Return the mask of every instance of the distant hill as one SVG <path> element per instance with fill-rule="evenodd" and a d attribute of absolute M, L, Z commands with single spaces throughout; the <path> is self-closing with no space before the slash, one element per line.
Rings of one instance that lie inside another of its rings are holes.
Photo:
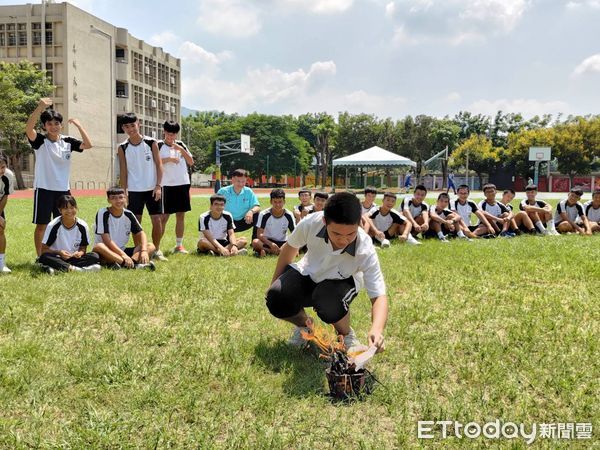
<path fill-rule="evenodd" d="M 181 117 L 186 117 L 194 114 L 198 112 L 199 111 L 195 110 L 182 106 L 181 109 Z"/>

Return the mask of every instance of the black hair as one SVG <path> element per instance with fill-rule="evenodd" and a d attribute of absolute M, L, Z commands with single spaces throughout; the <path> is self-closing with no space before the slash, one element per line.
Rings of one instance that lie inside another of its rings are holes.
<path fill-rule="evenodd" d="M 569 191 L 572 193 L 578 196 L 582 196 L 583 194 L 583 190 L 579 187 L 574 187 Z"/>
<path fill-rule="evenodd" d="M 326 224 L 332 223 L 348 225 L 359 225 L 362 217 L 362 208 L 359 199 L 353 193 L 347 192 L 341 192 L 333 195 L 329 198 L 324 208 L 324 216 Z"/>
<path fill-rule="evenodd" d="M 223 195 L 217 194 L 213 194 L 210 198 L 210 203 L 212 206 L 214 202 L 221 202 L 226 203 L 226 199 Z"/>
<path fill-rule="evenodd" d="M 66 208 L 68 206 L 72 206 L 76 208 L 77 208 L 77 203 L 75 199 L 72 195 L 61 195 L 57 200 L 56 205 L 59 210 L 62 209 Z"/>
<path fill-rule="evenodd" d="M 327 200 L 329 197 L 328 193 L 324 192 L 316 192 L 314 195 L 314 199 L 319 198 Z"/>
<path fill-rule="evenodd" d="M 42 124 L 46 124 L 47 122 L 55 120 L 62 124 L 63 120 L 63 116 L 58 112 L 52 109 L 50 109 L 42 112 L 40 116 L 40 121 L 41 119 Z"/>
<path fill-rule="evenodd" d="M 163 130 L 170 133 L 177 133 L 179 132 L 181 128 L 178 122 L 170 120 L 168 120 L 163 123 Z"/>
<path fill-rule="evenodd" d="M 417 185 L 414 189 L 414 191 L 420 190 L 425 192 L 426 194 L 427 192 L 427 190 L 425 186 L 421 184 Z"/>
<path fill-rule="evenodd" d="M 483 186 L 482 190 L 485 194 L 486 190 L 492 189 L 496 190 L 496 186 L 494 184 L 490 183 L 489 183 Z"/>
<path fill-rule="evenodd" d="M 238 176 L 243 177 L 248 176 L 248 172 L 246 170 L 239 168 L 231 172 L 231 177 L 235 177 Z"/>
<path fill-rule="evenodd" d="M 270 196 L 271 199 L 277 199 L 281 198 L 285 199 L 285 194 L 284 190 L 280 188 L 276 188 L 271 191 Z"/>
<path fill-rule="evenodd" d="M 538 190 L 538 186 L 534 184 L 529 184 L 531 185 L 526 186 L 525 191 L 536 191 Z"/>
<path fill-rule="evenodd" d="M 504 194 L 510 193 L 514 195 L 516 195 L 516 192 L 512 189 L 508 188 L 510 189 L 505 189 L 503 193 Z"/>
<path fill-rule="evenodd" d="M 138 118 L 135 113 L 131 112 L 119 116 L 119 120 L 121 125 L 122 126 L 126 124 L 135 123 L 138 119 Z"/>
<path fill-rule="evenodd" d="M 442 199 L 446 199 L 450 200 L 450 195 L 449 197 L 448 193 L 443 192 L 438 195 L 438 200 Z"/>
<path fill-rule="evenodd" d="M 466 189 L 468 193 L 469 191 L 470 193 L 470 188 L 469 186 L 465 184 L 463 184 L 459 185 L 456 189 L 457 189 L 457 192 L 461 190 L 462 189 Z"/>
<path fill-rule="evenodd" d="M 2 164 L 2 163 L 6 165 L 8 165 L 8 160 L 6 156 L 4 154 L 0 153 L 0 164 Z"/>
<path fill-rule="evenodd" d="M 375 187 L 369 186 L 364 189 L 364 194 L 377 194 L 377 189 Z"/>
<path fill-rule="evenodd" d="M 307 193 L 311 194 L 311 191 L 309 189 L 305 188 L 301 188 L 298 193 L 298 196 L 303 193 Z"/>
<path fill-rule="evenodd" d="M 120 195 L 125 194 L 125 190 L 123 188 L 117 187 L 112 187 L 107 190 L 107 198 L 109 198 L 114 195 Z"/>
<path fill-rule="evenodd" d="M 386 192 L 388 191 L 384 192 L 383 196 L 384 200 L 386 197 L 390 197 L 396 199 L 397 199 L 397 195 L 396 194 L 392 192 Z"/>

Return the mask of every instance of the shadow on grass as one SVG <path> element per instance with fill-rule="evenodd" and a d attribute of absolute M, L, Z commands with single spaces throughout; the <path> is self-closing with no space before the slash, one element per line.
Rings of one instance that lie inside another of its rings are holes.
<path fill-rule="evenodd" d="M 283 341 L 274 341 L 263 340 L 259 341 L 255 348 L 255 354 L 258 362 L 270 371 L 287 376 L 283 383 L 283 391 L 287 394 L 294 397 L 305 397 L 315 395 L 322 395 L 326 394 L 325 387 L 325 366 L 314 352 L 306 349 L 297 349 L 289 345 Z"/>

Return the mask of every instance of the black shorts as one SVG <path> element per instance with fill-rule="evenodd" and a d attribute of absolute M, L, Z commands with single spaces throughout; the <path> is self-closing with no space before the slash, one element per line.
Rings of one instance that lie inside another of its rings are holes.
<path fill-rule="evenodd" d="M 270 239 L 269 240 L 269 241 L 275 244 L 280 248 L 288 241 L 281 241 Z M 263 242 L 263 246 L 266 247 L 266 246 Z"/>
<path fill-rule="evenodd" d="M 246 222 L 243 218 L 239 220 L 234 220 L 235 227 L 235 231 L 238 232 L 242 232 L 247 230 L 251 228 L 256 225 L 258 218 L 259 213 L 258 212 L 253 214 L 253 219 L 251 224 L 246 223 Z M 253 235 L 253 237 L 256 231 L 257 230 L 254 230 Z"/>
<path fill-rule="evenodd" d="M 55 191 L 37 188 L 34 193 L 34 199 L 33 218 L 32 223 L 42 225 L 46 225 L 54 218 L 58 217 L 60 213 L 56 205 L 59 197 L 63 195 L 70 195 L 70 191 Z"/>
<path fill-rule="evenodd" d="M 353 278 L 326 280 L 316 284 L 309 276 L 302 275 L 296 270 L 288 265 L 284 271 L 271 286 L 266 295 L 266 304 L 271 314 L 278 318 L 286 318 L 294 316 L 305 307 L 313 307 L 319 318 L 326 323 L 336 323 L 348 314 L 350 304 L 358 293 Z"/>
<path fill-rule="evenodd" d="M 131 258 L 132 257 L 134 253 L 135 247 L 128 247 L 123 250 L 127 256 Z"/>
<path fill-rule="evenodd" d="M 479 225 L 469 225 L 468 227 L 471 232 L 474 232 L 478 227 L 479 229 Z"/>
<path fill-rule="evenodd" d="M 216 240 L 221 246 L 226 247 L 230 245 L 230 241 L 226 239 L 216 239 Z"/>
<path fill-rule="evenodd" d="M 143 216 L 144 206 L 148 211 L 149 215 L 163 214 L 163 195 L 158 201 L 153 198 L 153 189 L 148 191 L 138 192 L 128 192 L 128 209 L 133 212 L 134 215 L 139 216 Z"/>
<path fill-rule="evenodd" d="M 186 212 L 191 210 L 190 195 L 190 184 L 185 185 L 171 186 L 163 186 L 162 193 L 163 197 L 164 213 L 167 214 L 171 214 L 181 212 Z"/>

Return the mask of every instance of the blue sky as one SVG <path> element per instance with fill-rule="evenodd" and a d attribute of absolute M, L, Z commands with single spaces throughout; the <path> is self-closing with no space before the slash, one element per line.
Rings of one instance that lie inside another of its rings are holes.
<path fill-rule="evenodd" d="M 340 111 L 373 113 L 381 117 L 399 118 L 408 114 L 453 115 L 461 110 L 492 114 L 499 109 L 508 112 L 522 112 L 527 116 L 546 113 L 584 114 L 597 113 L 600 100 L 600 0 L 190 0 L 176 1 L 132 0 L 77 0 L 72 3 L 109 22 L 129 29 L 133 34 L 183 59 L 183 106 L 195 109 L 214 109 L 245 114 L 253 111 L 281 114 L 327 111 L 334 114 Z"/>

